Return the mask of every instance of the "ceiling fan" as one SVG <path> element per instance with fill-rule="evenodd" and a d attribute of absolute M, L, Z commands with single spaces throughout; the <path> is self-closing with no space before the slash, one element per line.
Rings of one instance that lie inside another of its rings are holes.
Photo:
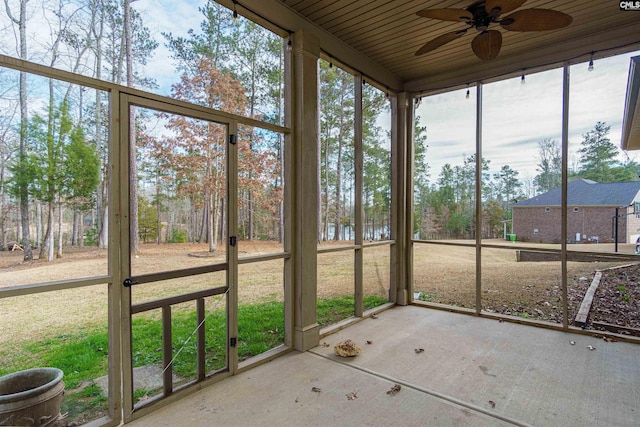
<path fill-rule="evenodd" d="M 502 14 L 511 12 L 523 5 L 527 0 L 487 0 L 485 1 L 477 1 L 465 9 L 448 8 L 436 9 L 426 9 L 416 12 L 418 16 L 434 19 L 465 23 L 469 28 L 451 32 L 439 36 L 423 45 L 414 55 L 418 56 L 434 50 L 466 34 L 469 29 L 474 28 L 480 33 L 471 41 L 472 50 L 480 60 L 493 60 L 499 53 L 502 43 L 502 35 L 500 31 L 488 28 L 493 24 L 497 24 L 505 30 L 525 32 L 554 30 L 568 26 L 574 18 L 564 13 L 548 9 L 539 9 L 535 8 L 519 10 L 501 18 Z"/>

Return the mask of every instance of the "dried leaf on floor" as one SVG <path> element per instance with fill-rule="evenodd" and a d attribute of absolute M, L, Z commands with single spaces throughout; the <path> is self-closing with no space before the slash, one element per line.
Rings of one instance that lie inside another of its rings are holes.
<path fill-rule="evenodd" d="M 330 344 L 326 342 L 323 342 L 321 345 L 321 347 L 326 347 L 324 348 L 330 347 Z"/>
<path fill-rule="evenodd" d="M 401 386 L 399 384 L 395 384 L 391 389 L 387 391 L 387 394 L 394 396 L 401 390 Z"/>
<path fill-rule="evenodd" d="M 602 337 L 605 342 L 614 342 L 618 341 L 616 339 L 605 336 Z"/>
<path fill-rule="evenodd" d="M 369 345 L 373 343 L 373 341 L 369 340 L 367 340 L 366 343 L 367 344 Z"/>
<path fill-rule="evenodd" d="M 597 349 L 594 346 L 590 345 L 589 345 L 585 347 L 591 351 L 593 351 Z"/>
<path fill-rule="evenodd" d="M 354 392 L 347 393 L 346 396 L 348 400 L 355 400 L 357 397 L 357 391 L 352 391 Z"/>
<path fill-rule="evenodd" d="M 360 347 L 355 344 L 352 340 L 349 339 L 339 343 L 334 346 L 334 352 L 338 355 L 342 357 L 353 357 L 358 355 L 361 351 Z"/>
<path fill-rule="evenodd" d="M 295 402 L 296 403 L 300 402 L 299 401 L 298 397 L 296 397 Z"/>
<path fill-rule="evenodd" d="M 490 400 L 489 402 L 488 400 L 489 405 L 493 408 L 495 408 L 496 404 L 494 401 Z"/>
<path fill-rule="evenodd" d="M 311 390 L 312 392 L 319 393 L 321 392 L 321 389 L 318 387 L 312 387 Z"/>
<path fill-rule="evenodd" d="M 415 348 L 414 350 L 416 354 L 423 353 L 425 350 L 422 348 Z"/>

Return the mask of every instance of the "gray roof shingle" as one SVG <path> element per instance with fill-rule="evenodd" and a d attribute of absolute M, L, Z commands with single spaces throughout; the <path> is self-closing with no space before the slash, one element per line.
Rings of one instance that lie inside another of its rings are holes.
<path fill-rule="evenodd" d="M 631 205 L 640 191 L 640 181 L 626 182 L 598 183 L 590 180 L 582 179 L 568 183 L 568 195 L 567 206 L 610 206 L 619 207 Z M 561 188 L 556 188 L 547 192 L 515 204 L 514 207 L 542 206 L 561 206 Z"/>

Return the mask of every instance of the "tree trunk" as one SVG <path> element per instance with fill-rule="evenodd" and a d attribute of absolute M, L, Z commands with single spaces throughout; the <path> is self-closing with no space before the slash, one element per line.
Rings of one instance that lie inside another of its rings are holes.
<path fill-rule="evenodd" d="M 62 258 L 63 236 L 62 225 L 63 211 L 63 207 L 61 203 L 59 201 L 58 206 L 58 212 L 59 210 L 58 219 L 58 234 L 57 247 L 56 258 Z"/>
<path fill-rule="evenodd" d="M 209 244 L 209 252 L 214 252 L 217 248 L 217 242 L 218 212 L 217 205 L 218 195 L 214 194 L 210 197 L 209 208 L 208 234 L 207 236 Z"/>
<path fill-rule="evenodd" d="M 135 107 L 131 107 L 129 121 L 130 125 L 129 140 L 129 156 L 130 168 L 129 172 L 130 198 L 130 249 L 131 253 L 136 253 L 139 251 L 138 222 L 138 205 L 137 182 L 136 143 L 136 112 Z M 133 61 L 132 44 L 131 21 L 130 5 L 134 0 L 125 0 L 124 5 L 124 37 L 126 49 L 126 85 L 133 88 Z"/>
<path fill-rule="evenodd" d="M 325 198 L 324 205 L 325 206 L 324 211 L 323 232 L 323 236 L 322 240 L 328 240 L 328 234 L 329 212 L 329 148 L 328 137 L 325 149 L 325 183 L 324 194 Z"/>
<path fill-rule="evenodd" d="M 165 242 L 171 241 L 175 238 L 173 233 L 174 227 L 174 220 L 175 215 L 173 210 L 168 208 L 167 223 L 165 237 Z"/>
<path fill-rule="evenodd" d="M 78 226 L 77 224 L 78 236 L 77 243 L 80 248 L 84 247 L 84 214 L 82 210 L 78 210 Z"/>
<path fill-rule="evenodd" d="M 196 240 L 197 228 L 197 213 L 196 208 L 195 199 L 193 195 L 191 195 L 190 202 L 190 218 L 191 218 L 188 230 L 189 230 L 189 241 L 194 244 Z"/>
<path fill-rule="evenodd" d="M 157 245 L 161 244 L 162 240 L 162 228 L 161 215 L 160 186 L 159 177 L 157 177 L 156 192 L 156 204 L 157 226 Z"/>
<path fill-rule="evenodd" d="M 9 210 L 7 204 L 7 199 L 4 185 L 0 185 L 0 239 L 1 249 L 6 251 L 7 245 L 7 219 L 9 215 Z M 6 160 L 5 153 L 6 149 L 5 142 L 5 138 L 8 128 L 7 128 L 0 141 L 0 183 L 4 183 L 6 178 L 5 176 L 6 170 Z"/>
<path fill-rule="evenodd" d="M 344 122 L 345 84 L 343 80 L 341 95 L 340 110 L 340 121 L 339 119 L 340 126 L 338 136 L 337 158 L 336 173 L 335 207 L 334 218 L 334 240 L 336 241 L 340 240 L 340 235 L 341 203 L 342 167 L 342 152 L 344 133 Z"/>
<path fill-rule="evenodd" d="M 79 213 L 78 209 L 73 209 L 72 225 L 71 242 L 71 246 L 74 247 L 78 246 L 78 242 L 79 238 L 78 233 L 79 233 L 78 228 L 78 221 Z"/>
<path fill-rule="evenodd" d="M 225 204 L 226 199 L 222 197 L 220 204 L 220 209 L 221 213 L 220 214 L 221 218 L 220 225 L 220 230 L 221 240 L 225 240 L 226 239 L 227 231 L 226 225 L 227 221 L 227 212 L 225 208 L 226 202 Z"/>
<path fill-rule="evenodd" d="M 318 220 L 318 244 L 323 240 L 323 229 L 322 206 L 322 192 L 321 177 L 322 173 L 321 164 L 321 158 L 322 160 L 321 151 L 322 145 L 321 141 L 317 141 L 317 166 L 318 170 L 317 185 L 317 204 L 318 210 L 317 214 Z M 320 112 L 321 110 L 321 97 L 317 95 L 317 111 Z M 321 121 L 317 119 L 317 135 L 320 136 L 321 134 Z M 319 77 L 320 69 L 320 65 L 318 60 L 317 71 Z M 317 84 L 320 85 L 320 79 L 318 78 Z M 325 159 L 325 168 L 328 166 Z M 327 149 L 328 147 L 328 141 L 327 143 Z"/>
<path fill-rule="evenodd" d="M 54 208 L 54 202 L 50 201 L 47 205 L 48 209 L 47 225 L 41 249 L 39 257 L 41 260 L 45 259 L 50 262 L 53 261 L 54 247 L 53 230 Z"/>
<path fill-rule="evenodd" d="M 21 221 L 20 210 L 18 207 L 18 211 L 16 217 L 17 218 L 16 223 L 16 234 L 15 239 L 17 243 L 20 243 L 21 229 Z"/>
<path fill-rule="evenodd" d="M 208 234 L 209 212 L 210 197 L 207 190 L 205 197 L 205 205 L 204 203 L 202 218 L 200 234 L 200 238 L 199 240 L 201 243 L 208 242 L 207 238 Z"/>
<path fill-rule="evenodd" d="M 27 153 L 27 126 L 28 120 L 26 78 L 26 73 L 21 71 L 19 75 L 19 93 L 20 115 L 20 131 L 18 160 L 20 165 L 24 165 Z M 20 216 L 22 236 L 22 242 L 24 251 L 23 256 L 24 261 L 29 261 L 33 259 L 33 255 L 30 240 L 29 215 L 29 202 L 27 182 L 20 182 L 18 188 L 20 208 Z M 29 0 L 20 0 L 19 9 L 19 18 L 14 17 L 6 0 L 5 1 L 5 6 L 8 17 L 12 21 L 18 26 L 19 38 L 20 59 L 27 60 L 26 18 L 26 6 Z"/>
<path fill-rule="evenodd" d="M 109 183 L 107 150 L 103 149 L 103 142 L 101 125 L 103 116 L 101 91 L 96 91 L 95 110 L 94 123 L 95 121 L 95 136 L 96 150 L 100 153 L 101 167 L 100 181 L 97 190 L 97 194 L 95 222 L 92 226 L 96 228 L 97 233 L 98 247 L 102 249 L 107 248 L 108 244 L 108 191 Z M 98 29 L 94 28 L 93 32 L 95 43 L 95 77 L 100 80 L 102 77 L 102 43 L 104 31 L 104 10 L 96 11 L 102 14 Z M 102 7 L 99 3 L 95 8 Z"/>
<path fill-rule="evenodd" d="M 280 132 L 278 135 L 279 144 L 278 157 L 280 168 L 280 185 L 282 188 L 282 196 L 279 204 L 278 239 L 279 243 L 284 244 L 284 205 L 285 191 L 284 193 L 285 185 L 284 179 L 285 173 L 284 150 L 284 137 Z M 278 106 L 278 117 L 282 117 L 282 101 L 281 103 L 282 95 L 283 73 L 279 73 Z M 284 47 L 284 40 L 282 46 L 280 53 L 280 70 L 283 70 L 285 66 Z"/>
<path fill-rule="evenodd" d="M 42 244 L 42 235 L 43 225 L 42 210 L 42 206 L 40 202 L 36 200 L 35 204 L 36 210 L 36 233 L 35 246 L 39 248 Z"/>

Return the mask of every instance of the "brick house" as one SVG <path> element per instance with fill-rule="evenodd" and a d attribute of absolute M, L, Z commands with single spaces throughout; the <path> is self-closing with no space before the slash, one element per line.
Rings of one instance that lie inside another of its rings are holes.
<path fill-rule="evenodd" d="M 628 182 L 600 183 L 585 179 L 580 179 L 568 184 L 567 209 L 567 238 L 569 242 L 613 242 L 616 208 L 618 208 L 618 243 L 634 242 L 640 234 L 640 181 Z M 557 188 L 513 205 L 513 233 L 517 235 L 517 240 L 545 243 L 561 243 L 561 188 Z"/>

